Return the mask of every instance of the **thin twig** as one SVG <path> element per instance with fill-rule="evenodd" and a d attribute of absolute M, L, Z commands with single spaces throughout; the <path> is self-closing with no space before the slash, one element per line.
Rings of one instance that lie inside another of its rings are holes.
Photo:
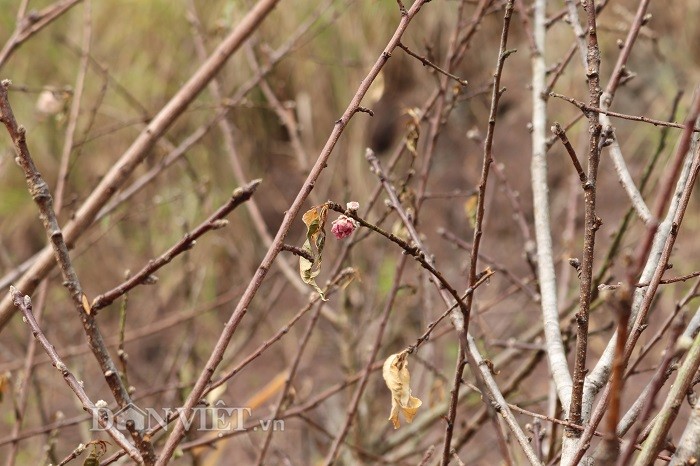
<path fill-rule="evenodd" d="M 461 78 L 443 69 L 426 58 L 415 53 L 402 43 L 398 43 L 398 47 L 405 51 L 409 55 L 415 58 L 421 62 L 423 66 L 427 66 L 442 74 L 455 81 L 462 86 L 467 86 L 468 84 L 467 80 Z"/>
<path fill-rule="evenodd" d="M 487 132 L 484 143 L 481 175 L 478 187 L 478 196 L 470 261 L 468 283 L 471 288 L 477 282 L 476 271 L 479 250 L 482 236 L 486 189 L 491 165 L 493 161 L 492 156 L 493 141 L 497 118 L 499 100 L 503 91 L 500 87 L 501 78 L 506 59 L 516 50 L 507 50 L 511 19 L 514 8 L 514 0 L 509 0 L 505 6 L 497 60 L 494 74 Z M 450 462 L 451 443 L 456 416 L 456 406 L 458 398 L 459 388 L 466 357 L 470 361 L 477 385 L 481 386 L 480 370 L 478 363 L 481 356 L 475 346 L 471 344 L 471 338 L 469 333 L 470 315 L 473 302 L 473 295 L 468 295 L 464 306 L 459 305 L 462 313 L 460 320 L 453 316 L 453 323 L 458 334 L 460 351 L 456 366 L 444 439 L 441 464 L 445 466 Z M 537 462 L 536 456 L 530 446 L 522 443 L 523 434 L 519 427 L 511 422 L 512 415 L 506 409 L 501 412 L 524 450 L 529 460 Z M 492 396 L 497 400 L 503 397 L 492 379 L 482 372 L 483 382 L 488 385 Z"/>
<path fill-rule="evenodd" d="M 18 398 L 15 402 L 15 420 L 10 436 L 17 437 L 25 419 L 28 398 L 30 393 L 29 382 L 31 380 L 36 359 L 37 339 L 31 337 L 27 345 L 26 354 L 22 372 L 18 373 L 18 379 L 16 393 Z M 35 318 L 38 326 L 42 321 L 43 313 L 45 308 L 48 286 L 48 282 L 44 281 L 39 288 Z M 6 466 L 14 466 L 19 448 L 19 440 L 14 440 L 11 445 L 7 457 Z"/>
<path fill-rule="evenodd" d="M 61 212 L 63 204 L 64 191 L 68 176 L 70 157 L 74 145 L 74 141 L 78 118 L 80 114 L 81 104 L 81 100 L 85 85 L 85 79 L 89 63 L 90 43 L 92 35 L 92 27 L 91 0 L 85 1 L 84 12 L 84 21 L 82 51 L 81 61 L 73 94 L 65 135 L 64 143 L 61 155 L 58 179 L 55 194 L 55 210 L 57 215 Z"/>
<path fill-rule="evenodd" d="M 313 263 L 315 259 L 312 254 L 305 250 L 299 247 L 284 243 L 281 249 L 285 251 L 291 252 L 291 253 L 304 258 Z"/>
<path fill-rule="evenodd" d="M 59 18 L 82 0 L 59 0 L 37 12 L 31 12 L 25 17 L 27 2 L 25 2 L 19 7 L 16 26 L 11 36 L 0 51 L 0 67 L 1 69 L 11 55 L 27 40 Z"/>
<path fill-rule="evenodd" d="M 61 359 L 53 346 L 48 340 L 40 328 L 33 315 L 31 298 L 27 295 L 23 295 L 15 287 L 11 286 L 10 293 L 13 303 L 23 315 L 23 319 L 29 326 L 34 336 L 39 342 L 51 360 L 53 366 L 60 372 L 69 388 L 72 390 L 80 401 L 85 411 L 95 416 L 100 424 L 121 448 L 135 461 L 139 464 L 143 464 L 144 460 L 139 452 L 116 428 L 112 421 L 108 422 L 100 416 L 95 414 L 98 410 L 97 406 L 91 401 L 85 392 L 82 385 L 68 369 Z"/>
<path fill-rule="evenodd" d="M 10 83 L 6 80 L 0 83 L 0 120 L 5 126 L 14 144 L 17 155 L 16 160 L 24 172 L 29 191 L 40 212 L 40 216 L 64 281 L 64 285 L 69 293 L 82 323 L 88 344 L 99 364 L 105 379 L 120 407 L 132 404 L 131 397 L 118 374 L 117 369 L 106 347 L 104 340 L 95 320 L 95 315 L 91 312 L 88 299 L 83 290 L 71 260 L 63 233 L 58 223 L 53 206 L 53 199 L 47 184 L 40 174 L 32 158 L 27 145 L 25 128 L 17 124 L 8 99 L 7 91 Z M 130 431 L 135 440 L 146 464 L 153 464 L 155 456 L 152 444 L 141 435 L 137 430 L 132 428 Z"/>
<path fill-rule="evenodd" d="M 554 134 L 560 139 L 566 150 L 571 160 L 578 175 L 579 179 L 583 186 L 586 182 L 586 175 L 570 142 L 568 139 L 564 130 L 558 122 L 555 122 L 551 129 Z"/>
<path fill-rule="evenodd" d="M 411 7 L 406 16 L 403 16 L 393 36 L 358 89 L 341 118 L 337 120 L 331 133 L 302 187 L 287 211 L 275 237 L 266 254 L 249 283 L 241 299 L 232 313 L 211 353 L 209 358 L 193 389 L 188 397 L 182 410 L 187 416 L 199 401 L 216 369 L 220 363 L 232 337 L 277 255 L 292 224 L 322 171 L 325 167 L 333 149 L 352 116 L 354 115 L 368 89 L 395 49 L 408 25 L 424 4 L 426 0 L 417 0 Z M 182 422 L 177 422 L 166 442 L 156 465 L 163 466 L 168 462 L 185 433 L 185 428 Z"/>
<path fill-rule="evenodd" d="M 226 226 L 228 222 L 224 218 L 235 209 L 252 197 L 261 180 L 254 180 L 245 186 L 234 190 L 230 199 L 208 218 L 197 227 L 188 233 L 179 241 L 160 256 L 151 260 L 138 272 L 117 287 L 96 297 L 90 307 L 92 313 L 109 305 L 116 299 L 147 280 L 156 271 L 167 264 L 180 254 L 194 247 L 197 239 L 206 233 Z"/>
<path fill-rule="evenodd" d="M 684 129 L 685 125 L 680 123 L 664 121 L 650 118 L 643 116 L 630 115 L 616 112 L 604 109 L 591 104 L 585 104 L 585 103 L 569 97 L 551 91 L 548 95 L 554 97 L 567 101 L 577 107 L 586 115 L 591 113 L 596 114 L 604 114 L 613 117 L 634 121 L 648 123 L 656 126 L 660 126 L 672 128 Z M 696 127 L 692 127 L 692 132 L 700 132 L 700 128 Z"/>
<path fill-rule="evenodd" d="M 576 42 L 570 48 L 565 56 L 558 64 L 554 70 L 551 74 L 552 75 L 549 82 L 543 92 L 543 96 L 546 100 L 549 96 L 549 94 L 552 90 L 556 84 L 573 57 L 577 48 Z"/>
<path fill-rule="evenodd" d="M 659 283 L 660 285 L 665 284 L 669 284 L 687 281 L 688 280 L 700 276 L 700 271 L 696 271 L 691 273 L 680 276 L 660 280 Z M 616 289 L 622 286 L 622 283 L 611 285 L 613 284 L 603 284 L 599 285 L 599 291 L 604 289 L 608 290 Z M 636 283 L 635 286 L 641 288 L 650 286 L 650 282 Z"/>

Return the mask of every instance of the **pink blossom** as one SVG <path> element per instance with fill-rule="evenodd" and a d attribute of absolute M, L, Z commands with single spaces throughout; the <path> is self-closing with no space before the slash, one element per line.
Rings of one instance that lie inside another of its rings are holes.
<path fill-rule="evenodd" d="M 353 212 L 357 212 L 357 211 L 359 208 L 359 202 L 353 201 L 349 202 L 348 202 L 346 206 L 346 209 Z"/>
<path fill-rule="evenodd" d="M 357 226 L 356 222 L 352 219 L 344 215 L 340 215 L 337 219 L 332 222 L 332 226 L 331 231 L 336 238 L 336 239 L 340 240 L 350 236 Z"/>

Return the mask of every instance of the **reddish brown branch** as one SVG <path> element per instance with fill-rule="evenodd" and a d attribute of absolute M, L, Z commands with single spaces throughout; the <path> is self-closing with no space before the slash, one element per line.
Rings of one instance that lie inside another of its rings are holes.
<path fill-rule="evenodd" d="M 10 290 L 10 294 L 14 304 L 23 315 L 23 319 L 29 326 L 33 335 L 39 342 L 51 360 L 52 364 L 62 375 L 66 383 L 80 401 L 84 410 L 97 418 L 101 425 L 118 445 L 138 464 L 144 464 L 144 459 L 139 452 L 117 429 L 111 422 L 107 422 L 101 416 L 93 414 L 99 409 L 89 398 L 85 392 L 82 385 L 68 369 L 65 363 L 64 364 L 54 347 L 48 340 L 40 328 L 32 312 L 32 304 L 31 299 L 28 295 L 24 295 L 11 285 Z"/>
<path fill-rule="evenodd" d="M 575 357 L 573 376 L 573 384 L 569 419 L 576 424 L 582 424 L 582 412 L 583 390 L 586 373 L 586 359 L 588 347 L 588 335 L 589 317 L 592 294 L 592 273 L 596 233 L 600 225 L 600 221 L 596 214 L 596 187 L 600 150 L 599 142 L 601 129 L 597 114 L 592 113 L 588 115 L 589 124 L 588 161 L 584 198 L 584 241 L 581 266 L 579 302 L 579 308 L 576 318 L 577 325 Z M 587 15 L 588 40 L 586 77 L 588 82 L 589 96 L 589 105 L 593 106 L 599 103 L 601 91 L 599 81 L 600 55 L 597 38 L 595 1 L 590 0 L 584 5 Z"/>
<path fill-rule="evenodd" d="M 405 51 L 409 55 L 415 58 L 421 62 L 423 66 L 427 66 L 455 81 L 462 86 L 467 86 L 468 84 L 467 80 L 463 79 L 443 69 L 426 58 L 417 54 L 401 43 L 399 43 L 398 47 Z"/>
<path fill-rule="evenodd" d="M 32 158 L 27 145 L 25 128 L 17 124 L 8 97 L 9 80 L 4 80 L 0 85 L 0 120 L 5 126 L 14 144 L 17 155 L 15 160 L 23 170 L 29 191 L 40 212 L 40 216 L 53 250 L 55 259 L 58 264 L 64 281 L 64 285 L 68 291 L 82 323 L 88 344 L 98 362 L 108 384 L 120 407 L 132 404 L 131 397 L 119 376 L 118 371 L 107 349 L 101 333 L 91 312 L 88 299 L 83 290 L 72 263 L 67 246 L 53 207 L 53 199 L 47 184 L 40 174 Z M 132 428 L 131 432 L 146 463 L 153 464 L 155 456 L 152 444 L 143 438 L 142 433 Z"/>
<path fill-rule="evenodd" d="M 224 218 L 235 209 L 251 198 L 261 181 L 259 179 L 251 182 L 246 186 L 236 189 L 229 200 L 208 218 L 193 230 L 189 232 L 179 241 L 160 256 L 151 260 L 142 269 L 127 280 L 113 289 L 102 294 L 95 298 L 91 306 L 91 310 L 94 314 L 99 310 L 111 304 L 115 300 L 137 286 L 147 281 L 152 274 L 170 262 L 180 254 L 194 247 L 197 239 L 208 232 L 219 229 L 226 226 L 228 222 Z"/>
<path fill-rule="evenodd" d="M 216 369 L 222 360 L 229 343 L 270 268 L 280 251 L 285 238 L 292 224 L 324 168 L 337 142 L 371 85 L 394 51 L 409 24 L 424 4 L 426 0 L 416 0 L 407 13 L 401 20 L 394 34 L 356 92 L 341 118 L 336 123 L 325 145 L 295 199 L 288 209 L 275 237 L 266 254 L 249 283 L 247 288 L 224 328 L 203 370 L 199 376 L 181 411 L 187 416 L 191 413 L 192 408 L 199 402 Z M 178 422 L 166 442 L 157 464 L 162 466 L 168 463 L 177 446 L 185 435 L 185 428 L 182 422 Z"/>
<path fill-rule="evenodd" d="M 26 4 L 19 10 L 17 20 L 16 28 L 0 52 L 0 69 L 8 59 L 24 42 L 60 17 L 83 0 L 60 0 L 38 11 L 32 11 L 26 15 Z"/>
<path fill-rule="evenodd" d="M 549 96 L 564 100 L 579 108 L 587 117 L 589 113 L 600 114 L 604 114 L 613 117 L 634 121 L 648 123 L 655 126 L 659 126 L 682 129 L 686 129 L 686 124 L 683 124 L 654 119 L 643 116 L 629 115 L 604 109 L 592 104 L 585 104 L 585 103 L 569 97 L 550 91 Z M 691 126 L 691 130 L 694 132 L 700 132 L 700 128 Z"/>
<path fill-rule="evenodd" d="M 564 130 L 558 122 L 555 122 L 551 129 L 554 134 L 560 139 L 566 150 L 572 162 L 580 180 L 582 184 L 586 184 L 586 176 L 575 152 Z"/>

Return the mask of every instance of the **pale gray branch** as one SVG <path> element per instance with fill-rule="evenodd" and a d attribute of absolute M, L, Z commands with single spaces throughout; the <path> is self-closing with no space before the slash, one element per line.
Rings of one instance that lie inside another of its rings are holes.
<path fill-rule="evenodd" d="M 601 113 L 599 116 L 599 120 L 603 128 L 609 128 L 609 133 L 611 138 L 610 147 L 610 155 L 612 159 L 618 179 L 630 199 L 633 208 L 642 221 L 647 225 L 652 220 L 652 216 L 641 194 L 637 188 L 630 174 L 624 159 L 610 120 L 609 116 Z M 612 97 L 604 93 L 601 97 L 600 106 L 606 110 L 608 109 L 606 102 L 612 101 Z"/>
<path fill-rule="evenodd" d="M 678 445 L 675 453 L 673 456 L 669 466 L 682 466 L 692 464 L 691 459 L 697 460 L 700 456 L 700 401 L 696 401 Z"/>
<path fill-rule="evenodd" d="M 665 219 L 659 226 L 653 242 L 652 248 L 639 280 L 642 283 L 649 283 L 662 257 L 663 250 L 670 235 L 673 222 L 681 202 L 683 192 L 691 178 L 691 168 L 693 161 L 693 150 L 687 154 L 681 174 L 677 182 L 674 194 Z M 597 364 L 586 378 L 584 390 L 583 409 L 584 419 L 588 419 L 594 399 L 607 380 L 611 370 L 617 333 L 614 333 Z M 648 287 L 640 287 L 635 290 L 633 300 L 630 322 L 633 322 L 643 302 Z"/>
<path fill-rule="evenodd" d="M 538 275 L 540 287 L 545 339 L 549 364 L 558 396 L 565 411 L 569 408 L 573 384 L 564 349 L 559 322 L 556 279 L 553 256 L 548 191 L 546 151 L 547 144 L 546 101 L 542 95 L 546 85 L 545 38 L 545 21 L 546 0 L 537 0 L 534 5 L 534 35 L 538 53 L 534 54 L 532 61 L 533 75 L 532 85 L 533 89 L 533 129 L 532 133 L 533 155 L 531 166 L 531 175 L 537 254 Z"/>

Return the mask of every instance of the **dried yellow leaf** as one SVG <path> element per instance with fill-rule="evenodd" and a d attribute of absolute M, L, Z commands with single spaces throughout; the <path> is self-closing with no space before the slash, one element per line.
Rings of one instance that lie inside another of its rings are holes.
<path fill-rule="evenodd" d="M 420 123 L 421 119 L 420 110 L 417 108 L 412 108 L 405 111 L 409 118 L 407 125 L 407 131 L 405 137 L 406 147 L 413 156 L 417 156 L 417 146 L 420 135 Z"/>
<path fill-rule="evenodd" d="M 408 351 L 403 352 L 391 355 L 386 360 L 383 366 L 383 376 L 386 384 L 392 395 L 392 402 L 391 413 L 389 419 L 392 422 L 395 429 L 400 428 L 399 412 L 402 412 L 406 422 L 411 423 L 416 414 L 418 409 L 422 404 L 421 400 L 411 395 L 410 382 L 410 375 L 407 365 L 407 361 Z"/>
<path fill-rule="evenodd" d="M 465 213 L 467 217 L 472 228 L 476 228 L 476 224 L 478 203 L 478 193 L 473 193 L 465 200 L 464 207 Z"/>
<path fill-rule="evenodd" d="M 328 207 L 327 203 L 314 207 L 305 213 L 302 218 L 307 228 L 307 237 L 302 249 L 310 254 L 314 260 L 310 261 L 305 256 L 300 256 L 299 267 L 300 265 L 300 275 L 303 281 L 313 287 L 321 296 L 324 301 L 326 300 L 322 290 L 316 283 L 315 278 L 319 275 L 320 271 L 323 250 L 325 242 L 325 232 L 324 230 L 327 217 Z"/>
<path fill-rule="evenodd" d="M 5 392 L 8 392 L 10 387 L 11 373 L 7 371 L 1 374 L 0 375 L 0 402 L 2 402 L 4 397 Z"/>

